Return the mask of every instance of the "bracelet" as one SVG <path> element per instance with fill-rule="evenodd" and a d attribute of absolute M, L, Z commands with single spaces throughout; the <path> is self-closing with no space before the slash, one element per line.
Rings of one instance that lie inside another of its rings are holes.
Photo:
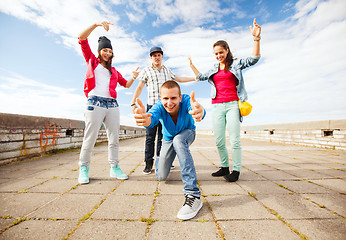
<path fill-rule="evenodd" d="M 137 105 L 134 103 L 130 105 L 131 107 Z"/>
<path fill-rule="evenodd" d="M 261 40 L 261 37 L 256 38 L 258 37 L 254 37 L 254 41 L 258 41 Z"/>

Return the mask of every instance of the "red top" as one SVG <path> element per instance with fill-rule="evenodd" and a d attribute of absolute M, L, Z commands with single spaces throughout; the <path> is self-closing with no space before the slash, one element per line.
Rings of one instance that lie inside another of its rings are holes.
<path fill-rule="evenodd" d="M 86 97 L 88 97 L 88 93 L 93 89 L 95 88 L 95 77 L 94 70 L 100 62 L 100 60 L 99 59 L 95 57 L 91 50 L 87 39 L 85 40 L 80 40 L 79 38 L 79 43 L 81 46 L 81 50 L 82 48 L 83 55 L 87 63 L 87 68 L 85 80 L 84 85 L 84 90 Z M 112 72 L 110 80 L 109 88 L 110 96 L 115 99 L 117 98 L 117 94 L 116 90 L 117 84 L 118 82 L 121 86 L 126 87 L 127 80 L 123 78 L 121 74 L 113 67 L 112 66 L 111 72 Z"/>
<path fill-rule="evenodd" d="M 229 102 L 234 101 L 238 101 L 239 99 L 237 93 L 236 84 L 237 86 L 238 81 L 236 77 L 230 72 L 232 71 L 227 71 L 227 73 L 223 70 L 219 70 L 214 76 L 213 78 L 217 92 L 216 98 L 212 100 L 212 104 L 219 103 Z"/>

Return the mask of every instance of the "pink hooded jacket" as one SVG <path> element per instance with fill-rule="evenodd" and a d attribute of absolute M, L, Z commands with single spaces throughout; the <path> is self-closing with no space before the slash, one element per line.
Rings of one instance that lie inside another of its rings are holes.
<path fill-rule="evenodd" d="M 81 46 L 82 51 L 85 59 L 87 63 L 87 68 L 85 80 L 84 85 L 84 90 L 86 97 L 88 97 L 88 93 L 93 89 L 95 88 L 95 77 L 94 70 L 100 62 L 100 60 L 99 59 L 95 57 L 91 50 L 87 39 L 85 40 L 80 40 L 79 38 L 79 43 Z M 114 98 L 115 99 L 117 98 L 117 94 L 116 90 L 117 84 L 118 82 L 121 86 L 126 87 L 127 80 L 123 78 L 121 74 L 113 67 L 112 66 L 111 72 L 112 72 L 110 80 L 109 88 L 110 96 Z"/>

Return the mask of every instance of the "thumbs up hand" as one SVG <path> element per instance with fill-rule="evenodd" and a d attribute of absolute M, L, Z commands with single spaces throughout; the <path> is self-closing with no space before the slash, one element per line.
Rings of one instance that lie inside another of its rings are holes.
<path fill-rule="evenodd" d="M 134 117 L 137 125 L 139 126 L 143 126 L 148 127 L 151 123 L 151 118 L 152 114 L 148 113 L 146 113 L 145 108 L 143 104 L 139 98 L 137 98 L 136 101 L 139 107 L 134 110 Z"/>
<path fill-rule="evenodd" d="M 190 95 L 190 98 L 191 106 L 193 110 L 188 111 L 190 112 L 188 113 L 192 115 L 192 116 L 196 122 L 200 122 L 202 119 L 204 115 L 204 109 L 202 105 L 196 101 L 194 91 L 192 91 Z"/>

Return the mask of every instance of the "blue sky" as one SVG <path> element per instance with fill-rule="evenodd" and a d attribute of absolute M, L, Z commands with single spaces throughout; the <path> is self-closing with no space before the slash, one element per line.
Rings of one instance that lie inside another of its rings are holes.
<path fill-rule="evenodd" d="M 115 55 L 112 63 L 124 77 L 129 79 L 133 70 L 139 65 L 141 69 L 151 63 L 148 53 L 151 46 L 158 45 L 164 49 L 164 64 L 180 76 L 193 76 L 193 72 L 189 67 L 187 57 L 191 56 L 195 65 L 201 72 L 205 72 L 216 62 L 212 49 L 212 44 L 221 39 L 228 41 L 232 52 L 238 58 L 251 56 L 253 43 L 249 27 L 255 17 L 262 27 L 261 56 L 259 63 L 244 72 L 245 83 L 249 96 L 249 101 L 253 106 L 253 112 L 245 118 L 243 125 L 313 121 L 346 118 L 346 49 L 344 45 L 346 37 L 346 0 L 323 0 L 263 0 L 257 1 L 237 0 L 233 1 L 219 0 L 86 0 L 1 0 L 0 5 L 0 112 L 83 120 L 86 99 L 83 92 L 83 85 L 86 67 L 77 39 L 78 33 L 94 22 L 108 20 L 115 24 L 108 33 L 99 27 L 88 37 L 92 50 L 96 53 L 98 36 L 104 35 L 111 39 Z M 181 84 L 183 93 L 189 93 L 194 89 L 198 101 L 202 103 L 208 112 L 207 117 L 202 123 L 198 123 L 198 128 L 211 128 L 211 101 L 209 97 L 210 86 L 205 82 Z M 135 125 L 130 108 L 130 101 L 137 85 L 136 81 L 130 89 L 117 88 L 121 114 L 121 125 Z M 147 94 L 145 88 L 140 98 L 146 103 Z"/>

